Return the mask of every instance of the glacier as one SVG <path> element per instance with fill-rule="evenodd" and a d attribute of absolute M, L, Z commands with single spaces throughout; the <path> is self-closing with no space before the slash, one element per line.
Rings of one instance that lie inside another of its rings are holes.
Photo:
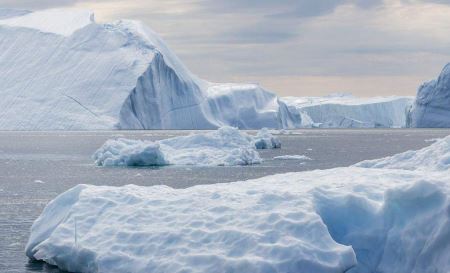
<path fill-rule="evenodd" d="M 139 21 L 123 20 L 102 24 L 96 22 L 94 12 L 72 9 L 55 9 L 35 11 L 0 9 L 0 89 L 1 99 L 0 130 L 98 130 L 121 129 L 216 129 L 226 125 L 244 129 L 259 129 L 265 127 L 275 129 L 287 129 L 317 127 L 405 127 L 405 106 L 410 104 L 411 97 L 390 97 L 369 99 L 324 97 L 320 98 L 280 98 L 256 84 L 212 83 L 201 79 L 189 71 L 158 35 Z"/>
<path fill-rule="evenodd" d="M 165 186 L 144 187 L 132 185 L 120 187 L 79 185 L 60 195 L 48 204 L 32 227 L 26 250 L 27 257 L 46 262 L 72 272 L 257 272 L 346 272 L 355 273 L 378 272 L 447 273 L 450 269 L 450 185 L 448 181 L 450 166 L 448 159 L 450 136 L 418 151 L 413 151 L 374 161 L 336 169 L 280 174 L 253 180 L 222 184 L 201 185 L 185 189 L 175 189 Z"/>
<path fill-rule="evenodd" d="M 283 128 L 293 129 L 304 128 L 375 128 L 379 127 L 388 128 L 397 128 L 406 127 L 407 115 L 409 109 L 413 102 L 413 97 L 401 97 L 397 96 L 383 97 L 359 98 L 355 97 L 350 94 L 330 94 L 332 95 L 321 97 L 283 97 L 279 99 L 280 107 L 280 119 Z"/>
<path fill-rule="evenodd" d="M 447 64 L 442 71 L 438 78 L 429 82 L 425 83 L 419 88 L 416 99 L 408 116 L 408 127 L 425 128 L 450 128 L 450 64 Z"/>
<path fill-rule="evenodd" d="M 94 153 L 93 157 L 97 165 L 102 166 L 154 166 L 177 165 L 220 166 L 249 165 L 258 164 L 263 161 L 256 149 L 274 149 L 282 147 L 279 139 L 271 134 L 267 129 L 260 130 L 255 136 L 242 132 L 235 128 L 229 127 L 221 127 L 217 131 L 197 133 L 186 136 L 175 137 L 161 140 L 156 142 L 127 139 L 122 138 L 116 139 L 111 139 L 105 142 L 103 146 Z"/>

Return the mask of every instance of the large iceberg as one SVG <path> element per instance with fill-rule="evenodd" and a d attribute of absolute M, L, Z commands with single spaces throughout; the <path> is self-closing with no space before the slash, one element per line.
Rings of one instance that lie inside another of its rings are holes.
<path fill-rule="evenodd" d="M 80 185 L 62 194 L 50 202 L 33 225 L 25 253 L 32 259 L 41 260 L 72 272 L 308 272 L 349 272 L 353 273 L 380 272 L 444 273 L 450 272 L 450 199 L 449 168 L 443 166 L 449 147 L 448 138 L 407 156 L 395 156 L 384 160 L 393 164 L 365 166 L 371 168 L 352 167 L 275 175 L 259 179 L 225 184 L 204 185 L 185 189 L 174 189 L 164 186 L 146 187 L 132 186 L 116 187 Z M 415 163 L 415 168 L 406 167 Z"/>
<path fill-rule="evenodd" d="M 0 128 L 15 130 L 44 130 L 59 129 L 63 130 L 96 129 L 211 129 L 229 125 L 244 129 L 268 127 L 278 128 L 278 110 L 277 97 L 255 84 L 215 84 L 200 79 L 191 73 L 155 33 L 137 21 L 121 20 L 113 23 L 101 24 L 95 22 L 94 14 L 88 11 L 67 9 L 53 9 L 34 12 L 0 9 L 0 86 L 1 102 Z"/>
<path fill-rule="evenodd" d="M 358 98 L 348 94 L 334 94 L 324 97 L 284 97 L 279 99 L 280 108 L 279 111 L 280 120 L 283 128 L 293 129 L 298 128 L 311 128 L 315 127 L 324 128 L 375 128 L 379 127 L 390 128 L 395 128 L 406 127 L 406 121 L 407 113 L 413 101 L 413 97 L 401 97 L 397 96 L 365 98 Z"/>
<path fill-rule="evenodd" d="M 126 139 L 109 140 L 99 149 L 95 153 L 93 157 L 98 165 L 103 166 L 148 166 L 181 165 L 220 166 L 247 165 L 259 164 L 262 160 L 256 149 L 273 149 L 282 147 L 279 139 L 271 134 L 267 129 L 262 129 L 254 136 L 248 134 L 231 127 L 222 127 L 215 131 L 204 133 L 200 133 L 166 139 L 155 142 Z"/>
<path fill-rule="evenodd" d="M 419 88 L 416 99 L 409 115 L 408 124 L 410 127 L 427 128 L 450 128 L 450 63 L 443 70 L 438 78 L 424 84 Z"/>

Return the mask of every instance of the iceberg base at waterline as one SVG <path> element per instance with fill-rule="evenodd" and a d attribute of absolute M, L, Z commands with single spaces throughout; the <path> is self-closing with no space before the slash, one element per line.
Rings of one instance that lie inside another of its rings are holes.
<path fill-rule="evenodd" d="M 141 187 L 132 185 L 121 187 L 79 185 L 64 193 L 49 203 L 32 227 L 25 253 L 32 259 L 41 260 L 65 270 L 76 272 L 294 272 L 384 272 L 447 273 L 450 269 L 450 206 L 449 161 L 434 160 L 440 164 L 436 169 L 431 162 L 411 168 L 389 166 L 385 168 L 364 168 L 360 166 L 296 173 L 281 174 L 248 181 L 198 186 L 186 189 L 173 189 L 165 186 Z M 398 157 L 390 161 L 417 162 L 422 150 L 415 152 L 418 157 Z M 442 149 L 445 138 L 424 149 L 429 151 Z M 450 150 L 428 154 L 443 157 Z"/>

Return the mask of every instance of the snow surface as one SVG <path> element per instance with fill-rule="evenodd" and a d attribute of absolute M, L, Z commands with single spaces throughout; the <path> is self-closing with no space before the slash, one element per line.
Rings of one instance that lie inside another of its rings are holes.
<path fill-rule="evenodd" d="M 284 155 L 282 156 L 277 156 L 273 158 L 276 160 L 313 160 L 309 157 L 304 155 Z"/>
<path fill-rule="evenodd" d="M 449 169 L 442 166 L 442 156 L 449 152 L 448 137 L 408 157 L 394 156 L 391 160 L 394 164 L 369 168 L 352 167 L 275 175 L 254 180 L 223 184 L 203 185 L 185 189 L 173 189 L 165 186 L 143 187 L 135 186 L 113 187 L 80 185 L 62 194 L 49 203 L 32 227 L 25 253 L 32 259 L 42 260 L 66 270 L 81 272 L 322 272 L 379 272 L 446 273 L 450 271 L 450 198 Z M 415 164 L 414 171 L 404 165 Z"/>
<path fill-rule="evenodd" d="M 417 151 L 409 151 L 392 156 L 380 159 L 364 161 L 355 165 L 359 167 L 374 168 L 386 168 L 393 169 L 416 170 L 423 170 L 446 171 L 450 170 L 450 136 L 443 139 L 438 139 L 430 146 Z"/>
<path fill-rule="evenodd" d="M 259 164 L 262 160 L 256 149 L 262 149 L 277 148 L 281 147 L 281 142 L 266 129 L 259 131 L 255 137 L 242 132 L 235 128 L 229 127 L 221 127 L 216 131 L 171 138 L 155 142 L 120 138 L 116 140 L 109 140 L 99 149 L 95 153 L 93 157 L 98 165 L 103 166 L 152 166 L 175 165 L 191 165 L 214 166 L 246 165 Z"/>
<path fill-rule="evenodd" d="M 410 114 L 408 122 L 410 127 L 427 128 L 450 128 L 450 63 L 444 67 L 444 68 L 437 80 L 433 80 L 424 84 L 420 87 L 415 101 Z"/>
<path fill-rule="evenodd" d="M 335 94 L 330 96 L 320 97 L 284 97 L 279 99 L 280 107 L 280 118 L 283 127 L 288 129 L 317 127 L 324 128 L 369 128 L 384 127 L 388 128 L 397 127 L 406 127 L 406 119 L 408 110 L 413 101 L 413 97 L 403 97 L 393 96 L 387 97 L 357 98 L 347 94 Z"/>

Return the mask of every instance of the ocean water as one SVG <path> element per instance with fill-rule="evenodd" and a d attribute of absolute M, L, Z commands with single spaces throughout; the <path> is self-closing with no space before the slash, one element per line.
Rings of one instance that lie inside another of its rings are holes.
<path fill-rule="evenodd" d="M 86 132 L 0 132 L 0 272 L 62 272 L 57 269 L 44 263 L 29 261 L 24 252 L 31 225 L 47 203 L 59 194 L 78 184 L 87 184 L 119 186 L 129 184 L 150 186 L 162 184 L 176 188 L 184 188 L 201 184 L 221 183 L 251 179 L 278 173 L 295 172 L 348 166 L 366 159 L 373 159 L 391 155 L 411 149 L 419 149 L 431 144 L 433 139 L 450 135 L 450 130 L 383 129 L 371 130 L 334 130 L 298 130 L 289 135 L 280 135 L 282 145 L 281 149 L 259 151 L 264 160 L 263 164 L 243 167 L 177 167 L 173 166 L 157 168 L 104 168 L 96 166 L 91 157 L 95 150 L 101 146 L 107 139 L 121 137 L 154 140 L 193 133 L 196 131 L 138 131 Z M 305 155 L 313 159 L 310 161 L 286 160 L 274 160 L 273 157 L 282 155 Z"/>

